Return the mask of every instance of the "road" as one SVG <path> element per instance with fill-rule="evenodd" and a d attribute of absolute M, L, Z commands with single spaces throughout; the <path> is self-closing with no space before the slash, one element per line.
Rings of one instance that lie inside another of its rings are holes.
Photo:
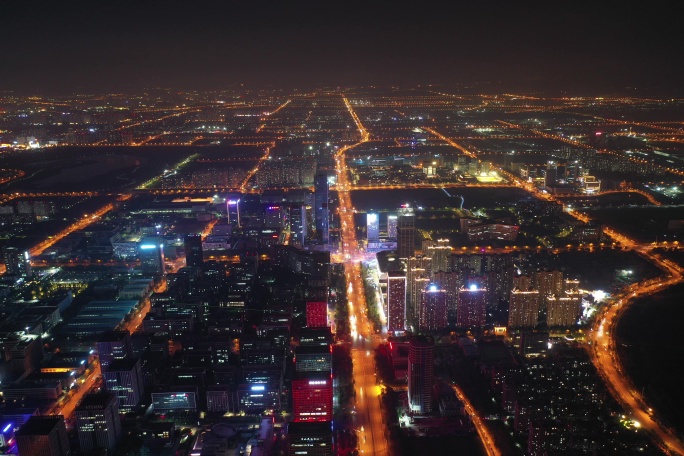
<path fill-rule="evenodd" d="M 340 206 L 341 239 L 340 248 L 344 264 L 348 287 L 347 291 L 352 339 L 352 350 L 353 372 L 356 396 L 356 413 L 353 420 L 359 437 L 358 444 L 359 454 L 383 456 L 388 454 L 388 443 L 380 406 L 380 386 L 376 384 L 374 350 L 376 344 L 372 327 L 367 317 L 363 281 L 360 264 L 356 259 L 359 253 L 355 230 L 353 205 L 350 198 L 345 157 L 346 151 L 369 140 L 369 134 L 360 122 L 348 100 L 344 97 L 344 102 L 358 128 L 361 139 L 357 143 L 342 147 L 338 152 L 336 158 L 337 184 Z"/>
<path fill-rule="evenodd" d="M 456 385 L 451 385 L 458 398 L 463 403 L 467 413 L 470 415 L 475 428 L 488 456 L 498 456 L 502 453 L 496 448 L 494 439 L 493 438 L 484 424 L 481 418 L 477 415 L 476 411 L 461 389 L 461 388 Z"/>
<path fill-rule="evenodd" d="M 658 265 L 666 272 L 665 276 L 630 286 L 624 291 L 612 298 L 597 317 L 590 335 L 591 345 L 590 353 L 594 364 L 603 377 L 614 396 L 618 399 L 632 419 L 639 423 L 639 427 L 651 433 L 659 447 L 668 454 L 677 454 L 684 455 L 684 444 L 673 431 L 662 425 L 657 419 L 656 413 L 646 403 L 625 374 L 616 351 L 615 330 L 617 323 L 625 308 L 629 306 L 635 299 L 655 293 L 669 286 L 679 283 L 683 280 L 684 270 L 680 267 L 668 260 L 662 260 L 659 256 L 655 255 L 645 246 L 636 246 L 635 250 Z"/>

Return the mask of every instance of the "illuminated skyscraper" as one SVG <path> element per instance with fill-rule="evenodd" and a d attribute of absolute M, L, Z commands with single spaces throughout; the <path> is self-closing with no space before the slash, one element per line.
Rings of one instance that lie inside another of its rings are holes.
<path fill-rule="evenodd" d="M 107 454 L 113 454 L 122 435 L 120 416 L 116 397 L 108 392 L 101 392 L 86 395 L 75 411 L 76 419 L 76 424 L 81 452 L 87 454 L 93 450 L 98 449 L 107 450 Z"/>
<path fill-rule="evenodd" d="M 165 271 L 164 266 L 164 257 L 162 240 L 158 238 L 150 238 L 142 240 L 139 246 L 139 256 L 141 263 L 143 274 L 163 275 Z"/>
<path fill-rule="evenodd" d="M 397 237 L 398 220 L 398 216 L 394 214 L 390 214 L 387 218 L 387 234 L 388 238 L 392 239 L 396 239 Z"/>
<path fill-rule="evenodd" d="M 328 327 L 328 317 L 327 313 L 328 309 L 327 302 L 323 301 L 307 301 L 306 304 L 306 326 L 310 328 L 324 327 Z"/>
<path fill-rule="evenodd" d="M 437 272 L 442 271 L 447 273 L 450 269 L 450 261 L 451 249 L 448 239 L 439 239 L 436 241 L 423 241 L 423 255 L 432 258 L 432 271 Z"/>
<path fill-rule="evenodd" d="M 22 251 L 14 247 L 8 246 L 3 248 L 3 259 L 6 266 L 6 270 L 7 274 L 20 276 L 25 278 L 29 278 L 33 275 L 28 251 Z"/>
<path fill-rule="evenodd" d="M 401 273 L 389 272 L 387 280 L 387 304 L 386 311 L 388 328 L 388 332 L 399 331 L 404 331 L 406 328 L 406 288 L 407 278 Z"/>
<path fill-rule="evenodd" d="M 323 373 L 305 372 L 296 374 L 292 381 L 293 420 L 297 422 L 323 422 L 332 420 L 333 406 L 333 388 L 331 375 L 328 373 Z"/>
<path fill-rule="evenodd" d="M 432 338 L 423 336 L 415 336 L 410 339 L 409 344 L 408 375 L 408 391 L 409 405 L 413 412 L 421 414 L 431 412 L 432 408 L 432 394 L 434 378 L 434 342 Z"/>
<path fill-rule="evenodd" d="M 369 243 L 374 242 L 379 242 L 379 217 L 377 213 L 369 213 L 366 215 L 367 225 L 367 239 Z"/>
<path fill-rule="evenodd" d="M 189 266 L 198 268 L 202 267 L 204 261 L 203 254 L 202 240 L 201 235 L 197 234 L 189 234 L 185 236 L 184 243 L 186 258 L 186 265 Z"/>
<path fill-rule="evenodd" d="M 508 326 L 512 328 L 531 328 L 537 325 L 539 316 L 539 293 L 537 290 L 529 291 L 523 291 L 515 289 L 510 293 L 509 318 Z"/>
<path fill-rule="evenodd" d="M 483 327 L 486 322 L 486 314 L 487 292 L 487 288 L 480 288 L 476 285 L 471 285 L 467 288 L 463 287 L 458 291 L 457 314 L 457 326 L 464 328 L 476 328 Z"/>
<path fill-rule="evenodd" d="M 436 331 L 444 329 L 448 326 L 447 318 L 448 314 L 447 297 L 445 291 L 432 284 L 422 291 L 419 315 L 419 329 L 426 331 Z"/>
<path fill-rule="evenodd" d="M 408 207 L 404 207 L 399 210 L 398 215 L 397 240 L 397 250 L 399 258 L 409 258 L 415 255 L 415 214 L 413 208 Z"/>
<path fill-rule="evenodd" d="M 539 291 L 540 307 L 545 308 L 546 301 L 545 300 L 547 296 L 555 295 L 560 296 L 564 289 L 563 273 L 559 270 L 554 270 L 548 271 L 544 270 L 534 271 L 534 288 Z"/>
<path fill-rule="evenodd" d="M 139 359 L 119 359 L 112 361 L 106 369 L 103 369 L 102 375 L 104 380 L 106 389 L 117 397 L 118 403 L 119 410 L 129 410 L 137 406 L 141 399 L 144 391 L 144 384 L 141 364 Z"/>
<path fill-rule="evenodd" d="M 322 244 L 328 244 L 329 240 L 329 223 L 328 196 L 329 192 L 328 179 L 328 175 L 327 171 L 319 170 L 314 179 L 314 201 L 315 207 L 314 211 L 316 232 L 318 242 Z"/>
<path fill-rule="evenodd" d="M 547 320 L 548 327 L 570 327 L 576 325 L 581 313 L 581 293 L 569 291 L 557 296 L 549 296 L 546 298 Z"/>

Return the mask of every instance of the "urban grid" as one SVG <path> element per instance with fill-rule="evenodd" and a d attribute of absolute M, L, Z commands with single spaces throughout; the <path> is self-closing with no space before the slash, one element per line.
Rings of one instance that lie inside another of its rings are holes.
<path fill-rule="evenodd" d="M 220 89 L 171 88 L 143 80 L 144 87 L 115 91 L 74 86 L 63 92 L 19 85 L 0 87 L 0 453 L 24 456 L 149 456 L 656 455 L 684 455 L 681 326 L 684 284 L 684 99 L 661 92 L 537 90 L 498 83 L 320 83 L 306 85 L 226 82 Z M 405 65 L 418 64 L 419 55 L 407 55 Z"/>

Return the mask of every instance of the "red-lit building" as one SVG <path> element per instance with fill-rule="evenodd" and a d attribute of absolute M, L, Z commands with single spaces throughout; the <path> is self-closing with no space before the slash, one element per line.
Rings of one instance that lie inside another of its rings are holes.
<path fill-rule="evenodd" d="M 426 331 L 436 331 L 446 328 L 448 325 L 447 316 L 448 318 L 447 296 L 445 290 L 441 289 L 435 285 L 431 285 L 421 293 L 421 299 L 419 315 L 419 328 Z"/>
<path fill-rule="evenodd" d="M 327 303 L 323 301 L 314 301 L 306 303 L 306 321 L 307 327 L 313 328 L 324 327 L 328 327 Z"/>
<path fill-rule="evenodd" d="M 483 327 L 486 322 L 487 289 L 478 287 L 475 285 L 471 285 L 467 288 L 462 287 L 458 292 L 457 313 L 457 326 L 464 328 L 479 327 Z"/>
<path fill-rule="evenodd" d="M 403 274 L 390 272 L 387 279 L 387 314 L 388 332 L 401 331 L 405 331 L 406 315 L 406 278 Z"/>
<path fill-rule="evenodd" d="M 332 379 L 330 374 L 308 372 L 296 374 L 292 382 L 293 421 L 298 422 L 318 422 L 331 421 L 333 413 L 333 386 Z"/>

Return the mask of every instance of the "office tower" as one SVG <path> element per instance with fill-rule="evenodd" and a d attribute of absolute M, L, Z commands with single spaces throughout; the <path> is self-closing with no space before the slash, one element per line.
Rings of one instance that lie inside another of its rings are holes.
<path fill-rule="evenodd" d="M 270 205 L 265 208 L 264 219 L 264 226 L 271 228 L 282 228 L 282 223 L 283 217 L 282 215 L 281 206 L 274 205 Z"/>
<path fill-rule="evenodd" d="M 287 439 L 287 444 L 288 454 L 302 456 L 333 456 L 334 452 L 332 426 L 332 422 L 292 422 L 288 424 Z"/>
<path fill-rule="evenodd" d="M 439 289 L 436 285 L 432 284 L 422 291 L 419 315 L 419 328 L 424 331 L 437 331 L 446 328 L 448 325 L 447 319 L 448 315 L 448 309 L 446 297 L 446 293 L 443 289 Z"/>
<path fill-rule="evenodd" d="M 547 325 L 550 327 L 570 327 L 576 325 L 581 314 L 581 294 L 577 292 L 565 292 L 561 295 L 557 296 L 548 296 L 546 299 Z"/>
<path fill-rule="evenodd" d="M 432 258 L 431 268 L 434 273 L 442 271 L 447 273 L 450 269 L 450 261 L 451 249 L 448 239 L 439 239 L 436 241 L 429 240 L 427 241 L 423 241 L 423 255 Z"/>
<path fill-rule="evenodd" d="M 479 327 L 483 327 L 486 322 L 486 314 L 487 292 L 486 288 L 481 288 L 474 284 L 470 284 L 468 288 L 463 287 L 458 291 L 457 314 L 457 326 L 464 328 Z"/>
<path fill-rule="evenodd" d="M 119 410 L 128 410 L 137 406 L 141 399 L 144 391 L 144 383 L 140 359 L 119 359 L 111 361 L 106 370 L 103 370 L 102 375 L 104 380 L 105 388 L 117 397 Z"/>
<path fill-rule="evenodd" d="M 525 291 L 514 289 L 510 295 L 509 315 L 508 326 L 511 328 L 531 328 L 537 325 L 539 316 L 539 293 L 537 290 Z"/>
<path fill-rule="evenodd" d="M 463 284 L 463 279 L 461 274 L 457 272 L 435 272 L 433 275 L 433 281 L 439 288 L 444 290 L 446 294 L 447 309 L 455 315 L 457 305 L 458 291 Z"/>
<path fill-rule="evenodd" d="M 15 275 L 26 278 L 30 278 L 33 274 L 30 262 L 29 251 L 22 251 L 14 247 L 7 246 L 3 248 L 3 259 L 6 266 L 6 273 L 10 275 Z"/>
<path fill-rule="evenodd" d="M 328 309 L 327 302 L 323 301 L 310 301 L 306 303 L 306 326 L 310 328 L 323 327 L 328 327 Z"/>
<path fill-rule="evenodd" d="M 204 262 L 203 253 L 202 240 L 201 235 L 197 234 L 189 234 L 185 236 L 184 242 L 186 258 L 186 266 L 201 268 Z"/>
<path fill-rule="evenodd" d="M 332 353 L 330 344 L 324 345 L 301 345 L 297 347 L 296 346 L 294 359 L 296 372 L 313 372 L 330 374 L 332 370 Z"/>
<path fill-rule="evenodd" d="M 327 171 L 319 170 L 315 176 L 314 181 L 315 228 L 316 230 L 318 242 L 327 246 L 329 240 L 329 221 L 328 198 L 329 189 L 328 182 L 328 176 Z"/>
<path fill-rule="evenodd" d="M 409 258 L 414 256 L 415 232 L 415 214 L 413 208 L 407 207 L 402 207 L 398 212 L 397 241 L 397 250 L 399 258 Z"/>
<path fill-rule="evenodd" d="M 558 173 L 557 164 L 552 161 L 548 161 L 546 167 L 544 179 L 544 185 L 546 188 L 550 188 L 554 187 L 557 181 L 558 177 Z"/>
<path fill-rule="evenodd" d="M 128 331 L 112 331 L 103 334 L 99 339 L 97 343 L 97 346 L 99 361 L 103 371 L 106 371 L 110 363 L 111 363 L 115 360 L 127 359 L 132 356 L 132 349 L 130 335 Z"/>
<path fill-rule="evenodd" d="M 366 215 L 367 229 L 367 241 L 370 243 L 379 241 L 379 215 L 376 213 L 369 213 Z"/>
<path fill-rule="evenodd" d="M 164 264 L 163 244 L 161 239 L 157 238 L 150 238 L 142 240 L 139 246 L 139 255 L 143 274 L 159 275 L 163 275 L 165 271 Z"/>
<path fill-rule="evenodd" d="M 398 220 L 398 216 L 394 214 L 390 214 L 387 218 L 387 235 L 389 239 L 397 239 Z"/>
<path fill-rule="evenodd" d="M 231 226 L 231 222 L 235 224 L 238 228 L 241 227 L 240 206 L 241 198 L 234 196 L 230 196 L 226 198 L 227 224 Z"/>
<path fill-rule="evenodd" d="M 107 392 L 101 392 L 86 395 L 75 411 L 76 419 L 76 425 L 81 452 L 85 454 L 95 449 L 105 449 L 109 454 L 113 454 L 122 435 L 120 416 L 116 396 Z"/>
<path fill-rule="evenodd" d="M 63 415 L 53 415 L 51 416 L 32 416 L 15 434 L 19 456 L 69 456 L 70 452 L 70 446 Z"/>
<path fill-rule="evenodd" d="M 386 309 L 388 332 L 403 331 L 406 329 L 406 291 L 407 279 L 402 273 L 396 272 L 389 272 L 387 280 L 387 304 Z"/>
<path fill-rule="evenodd" d="M 306 373 L 296 373 L 292 381 L 292 390 L 293 420 L 299 422 L 323 422 L 332 420 L 333 406 L 333 390 L 332 379 L 330 373 L 318 373 L 308 372 Z"/>
<path fill-rule="evenodd" d="M 312 210 L 311 206 L 303 204 L 297 204 L 290 207 L 289 216 L 289 222 L 291 237 L 291 244 L 301 246 L 310 244 L 315 233 L 315 227 L 312 222 Z"/>
<path fill-rule="evenodd" d="M 421 414 L 431 412 L 432 408 L 432 397 L 434 370 L 434 342 L 432 338 L 423 336 L 413 336 L 409 342 L 408 375 L 408 391 L 409 405 L 413 412 Z"/>

